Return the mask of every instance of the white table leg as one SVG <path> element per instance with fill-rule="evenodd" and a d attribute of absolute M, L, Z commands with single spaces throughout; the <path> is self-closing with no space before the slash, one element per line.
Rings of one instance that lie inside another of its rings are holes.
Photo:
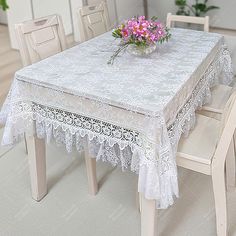
<path fill-rule="evenodd" d="M 45 140 L 41 139 L 36 138 L 38 137 L 32 136 L 27 136 L 28 155 L 31 183 L 32 198 L 37 201 L 40 201 L 47 193 L 47 188 L 46 169 L 46 155 Z"/>
<path fill-rule="evenodd" d="M 150 200 L 146 199 L 142 194 L 141 196 L 141 236 L 156 236 L 157 232 L 156 231 L 156 204 L 155 200 Z"/>
<path fill-rule="evenodd" d="M 96 174 L 96 159 L 91 157 L 90 157 L 88 149 L 88 147 L 86 147 L 84 152 L 85 154 L 85 160 L 87 172 L 88 181 L 89 189 L 89 193 L 92 195 L 96 195 L 96 194 L 98 191 L 98 186 Z"/>

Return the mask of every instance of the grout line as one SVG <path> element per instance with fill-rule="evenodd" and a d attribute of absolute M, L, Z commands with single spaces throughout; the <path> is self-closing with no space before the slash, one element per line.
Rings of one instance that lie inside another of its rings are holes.
<path fill-rule="evenodd" d="M 6 151 L 0 155 L 0 159 L 8 153 L 13 149 L 14 149 L 15 146 L 14 146 L 12 147 L 11 147 Z"/>

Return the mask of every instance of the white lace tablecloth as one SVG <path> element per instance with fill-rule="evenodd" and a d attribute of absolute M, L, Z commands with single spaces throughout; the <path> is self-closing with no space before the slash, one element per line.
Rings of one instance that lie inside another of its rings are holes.
<path fill-rule="evenodd" d="M 125 169 L 129 167 L 139 174 L 139 192 L 142 192 L 147 199 L 156 199 L 158 208 L 166 208 L 174 202 L 174 196 L 178 196 L 178 187 L 175 157 L 176 150 L 181 134 L 188 131 L 194 124 L 194 111 L 210 97 L 210 87 L 218 83 L 230 84 L 232 77 L 231 60 L 222 36 L 217 34 L 181 29 L 171 29 L 172 37 L 168 43 L 158 46 L 158 51 L 145 58 L 135 57 L 126 53 L 117 58 L 113 66 L 107 64 L 108 59 L 116 48 L 116 43 L 112 37 L 110 32 L 44 60 L 16 72 L 13 84 L 0 114 L 0 121 L 5 124 L 5 129 L 2 142 L 3 145 L 13 145 L 23 138 L 25 132 L 32 133 L 31 126 L 32 122 L 36 121 L 36 132 L 39 138 L 45 138 L 48 142 L 52 140 L 64 144 L 69 153 L 74 147 L 80 150 L 88 142 L 91 155 L 104 161 L 108 161 Z"/>

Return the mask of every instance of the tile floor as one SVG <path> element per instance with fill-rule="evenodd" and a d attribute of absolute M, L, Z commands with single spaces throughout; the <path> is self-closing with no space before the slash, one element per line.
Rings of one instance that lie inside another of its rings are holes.
<path fill-rule="evenodd" d="M 135 236 L 140 235 L 140 215 L 136 207 L 136 191 L 137 177 L 134 173 L 128 172 L 122 172 L 120 168 L 113 168 L 109 164 L 98 162 L 98 168 L 99 192 L 95 197 L 89 195 L 88 192 L 85 165 L 82 154 L 75 153 L 68 155 L 63 148 L 57 148 L 54 146 L 47 146 L 47 159 L 48 195 L 40 202 L 36 202 L 31 198 L 27 158 L 22 142 L 12 149 L 0 148 L 0 236 L 72 236 L 76 235 L 81 236 Z M 166 210 L 162 210 L 158 212 L 158 231 L 160 236 L 216 236 L 214 202 L 210 177 L 180 168 L 179 169 L 180 197 L 173 206 Z M 229 224 L 229 235 L 236 236 L 236 189 L 232 189 L 228 194 Z"/>

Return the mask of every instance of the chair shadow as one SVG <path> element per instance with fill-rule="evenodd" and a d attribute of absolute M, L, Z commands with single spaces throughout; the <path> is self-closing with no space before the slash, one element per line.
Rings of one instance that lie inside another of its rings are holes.
<path fill-rule="evenodd" d="M 104 173 L 103 174 L 101 178 L 100 176 L 100 179 L 98 181 L 98 186 L 100 190 L 109 177 L 118 167 L 113 167 L 113 168 L 108 170 Z"/>
<path fill-rule="evenodd" d="M 84 160 L 81 158 L 76 158 L 65 168 L 64 169 L 60 169 L 60 171 L 57 171 L 57 173 L 49 177 L 47 181 L 48 191 L 49 192 L 59 183 L 61 179 L 75 171 L 82 164 Z"/>
<path fill-rule="evenodd" d="M 52 190 L 60 181 L 63 178 L 67 175 L 71 174 L 73 172 L 78 169 L 78 167 L 84 163 L 85 162 L 84 158 L 83 153 L 82 153 L 80 158 L 77 158 L 72 161 L 66 168 L 58 170 L 57 173 L 49 177 L 47 181 L 48 191 L 48 192 Z M 103 174 L 98 180 L 99 189 L 102 188 L 103 185 L 109 177 L 117 168 L 118 167 L 113 167 L 112 169 L 106 170 Z"/>

